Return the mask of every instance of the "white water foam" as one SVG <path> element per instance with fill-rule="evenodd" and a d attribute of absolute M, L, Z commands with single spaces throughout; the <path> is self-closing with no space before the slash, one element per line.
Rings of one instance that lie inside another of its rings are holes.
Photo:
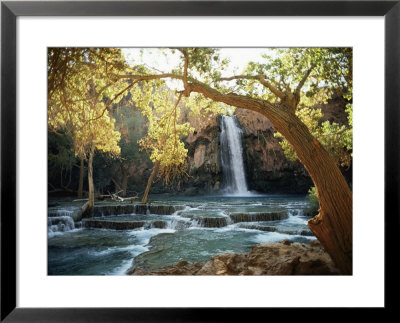
<path fill-rule="evenodd" d="M 303 238 L 309 240 L 315 240 L 316 238 L 311 236 L 293 235 L 286 234 L 277 232 L 267 232 L 263 234 L 261 234 L 255 235 L 255 236 L 251 238 L 251 240 L 257 243 L 270 242 L 279 242 L 283 240 L 293 240 L 293 238 Z"/>
<path fill-rule="evenodd" d="M 108 273 L 106 274 L 111 275 L 126 275 L 126 272 L 132 267 L 133 259 L 140 254 L 144 252 L 149 251 L 149 249 L 150 248 L 139 245 L 135 245 L 130 248 L 131 252 L 131 259 L 127 259 L 123 261 L 122 261 L 121 265 L 117 267 Z M 125 248 L 120 248 L 123 249 L 127 249 Z"/>
<path fill-rule="evenodd" d="M 127 271 L 131 268 L 133 259 L 140 254 L 144 252 L 149 251 L 149 247 L 147 246 L 153 236 L 157 235 L 161 233 L 173 233 L 177 231 L 170 229 L 160 229 L 154 228 L 146 229 L 142 228 L 138 230 L 133 230 L 129 232 L 129 235 L 133 235 L 139 240 L 137 244 L 131 246 L 119 248 L 116 249 L 123 250 L 131 250 L 131 259 L 129 259 L 122 261 L 121 265 L 116 268 L 107 274 L 109 275 L 125 275 Z M 114 252 L 119 250 L 110 250 L 110 252 Z"/>
<path fill-rule="evenodd" d="M 71 216 L 66 215 L 62 215 L 60 216 L 56 216 L 48 217 L 48 237 L 50 238 L 64 233 L 75 229 L 75 225 L 74 221 Z"/>
<path fill-rule="evenodd" d="M 176 232 L 175 230 L 167 228 L 168 229 L 163 229 L 153 228 L 147 229 L 141 228 L 138 230 L 133 230 L 129 232 L 129 234 L 134 236 L 139 240 L 139 244 L 144 246 L 147 245 L 152 237 L 161 233 L 172 233 Z"/>

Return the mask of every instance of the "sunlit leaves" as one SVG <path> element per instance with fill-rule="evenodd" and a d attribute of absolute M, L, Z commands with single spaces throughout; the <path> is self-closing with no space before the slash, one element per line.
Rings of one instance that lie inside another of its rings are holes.
<path fill-rule="evenodd" d="M 337 123 L 328 121 L 320 122 L 322 115 L 321 109 L 304 108 L 296 111 L 296 114 L 308 128 L 313 136 L 318 140 L 327 151 L 338 166 L 347 167 L 351 166 L 352 158 L 352 109 L 350 104 L 346 110 L 348 114 L 349 126 L 341 125 Z M 292 147 L 286 139 L 281 139 L 280 144 L 287 158 L 293 161 L 297 159 L 297 157 Z M 274 135 L 279 138 L 283 138 L 281 134 L 277 133 Z"/>
<path fill-rule="evenodd" d="M 165 183 L 170 183 L 178 176 L 185 175 L 187 154 L 187 150 L 182 139 L 187 136 L 194 130 L 188 122 L 183 123 L 179 123 L 181 108 L 177 98 L 166 88 L 159 88 L 155 90 L 153 82 L 147 82 L 140 88 L 135 89 L 134 95 L 137 99 L 136 104 L 141 110 L 143 115 L 147 117 L 149 122 L 148 131 L 147 135 L 138 142 L 140 146 L 149 153 L 151 161 L 154 163 L 158 162 L 159 166 L 158 177 L 163 179 Z"/>
<path fill-rule="evenodd" d="M 114 76 L 126 68 L 121 51 L 114 48 L 50 48 L 48 52 L 49 63 L 48 68 L 48 124 L 50 130 L 65 129 L 72 135 L 74 142 L 74 153 L 81 158 L 86 158 L 88 152 L 92 147 L 102 152 L 107 152 L 117 156 L 120 152 L 118 144 L 121 134 L 113 129 L 115 121 L 109 114 L 110 103 L 117 103 L 123 97 L 121 92 L 127 85 L 126 81 L 122 81 Z"/>
<path fill-rule="evenodd" d="M 249 62 L 247 67 L 242 73 L 246 75 L 264 75 L 266 79 L 273 83 L 271 84 L 282 92 L 290 93 L 294 93 L 304 77 L 307 76 L 301 88 L 300 97 L 301 98 L 300 105 L 307 105 L 311 102 L 323 103 L 330 97 L 332 89 L 342 88 L 345 93 L 351 97 L 352 85 L 352 48 L 278 48 L 276 49 L 268 49 L 263 56 L 264 63 Z M 266 99 L 271 100 L 271 96 L 265 95 L 271 92 L 266 88 L 259 88 L 255 91 L 250 80 L 244 80 L 240 85 L 245 86 L 248 94 Z M 311 71 L 309 75 L 306 74 Z"/>

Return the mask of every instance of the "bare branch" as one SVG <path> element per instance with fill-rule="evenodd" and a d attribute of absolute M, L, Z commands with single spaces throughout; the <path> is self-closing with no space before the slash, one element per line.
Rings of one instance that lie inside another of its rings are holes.
<path fill-rule="evenodd" d="M 121 79 L 134 79 L 140 81 L 152 80 L 159 79 L 170 78 L 183 80 L 183 76 L 178 75 L 170 73 L 164 73 L 164 74 L 144 75 L 137 75 L 132 74 L 122 75 L 117 75 L 115 76 Z"/>
<path fill-rule="evenodd" d="M 313 63 L 309 69 L 307 71 L 297 86 L 295 91 L 295 95 L 300 95 L 300 91 L 304 85 L 307 79 L 316 65 L 316 63 Z"/>
<path fill-rule="evenodd" d="M 267 88 L 275 95 L 281 99 L 282 99 L 286 96 L 285 95 L 278 87 L 274 86 L 271 82 L 266 80 L 266 76 L 264 75 L 257 75 L 253 76 L 249 75 L 237 75 L 229 77 L 221 78 L 220 77 L 219 81 L 229 81 L 237 79 L 239 79 L 258 80 L 263 86 Z"/>
<path fill-rule="evenodd" d="M 96 117 L 88 120 L 88 122 L 93 121 L 95 121 L 99 119 L 104 116 L 105 111 L 108 110 L 111 105 L 117 98 L 128 90 L 132 87 L 137 83 L 140 81 L 138 80 L 137 80 L 133 82 L 128 86 L 122 90 L 117 94 L 114 97 L 107 105 L 100 114 Z"/>

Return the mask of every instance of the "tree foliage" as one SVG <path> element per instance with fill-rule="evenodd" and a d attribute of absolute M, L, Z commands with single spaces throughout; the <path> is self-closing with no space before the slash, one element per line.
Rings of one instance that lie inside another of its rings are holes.
<path fill-rule="evenodd" d="M 58 132 L 61 128 L 73 137 L 75 155 L 82 159 L 88 159 L 89 209 L 94 205 L 93 158 L 95 151 L 106 152 L 117 156 L 120 152 L 118 144 L 120 137 L 120 133 L 114 129 L 115 120 L 109 114 L 108 110 L 112 104 L 117 102 L 122 98 L 122 94 L 131 86 L 125 81 L 115 77 L 116 73 L 120 73 L 126 69 L 121 50 L 112 48 L 49 48 L 48 53 L 48 126 L 50 131 Z"/>
<path fill-rule="evenodd" d="M 112 75 L 123 70 L 124 66 L 122 55 L 118 49 L 74 48 L 50 48 L 48 55 L 49 62 L 48 73 L 48 119 L 49 129 L 53 131 L 59 131 L 59 129 L 65 129 L 72 134 L 74 143 L 74 151 L 77 156 L 86 158 L 88 153 L 92 148 L 102 152 L 109 152 L 116 155 L 120 153 L 118 142 L 121 135 L 114 128 L 115 121 L 109 114 L 108 110 L 111 104 L 119 101 L 122 97 L 121 93 L 127 85 Z"/>
<path fill-rule="evenodd" d="M 142 92 L 141 100 L 137 103 L 143 115 L 147 117 L 149 123 L 147 135 L 138 141 L 141 148 L 149 153 L 152 162 L 159 165 L 158 176 L 164 180 L 164 182 L 168 184 L 178 176 L 185 174 L 187 153 L 188 152 L 182 139 L 188 135 L 193 129 L 188 122 L 179 123 L 181 111 L 180 101 L 181 93 L 177 99 L 168 89 L 154 91 L 152 84 L 147 84 L 147 86 L 138 90 Z"/>

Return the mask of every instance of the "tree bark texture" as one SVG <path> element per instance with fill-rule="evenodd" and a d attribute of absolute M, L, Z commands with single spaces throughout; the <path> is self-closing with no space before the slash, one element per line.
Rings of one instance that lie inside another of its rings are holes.
<path fill-rule="evenodd" d="M 151 174 L 148 180 L 147 184 L 143 197 L 141 201 L 143 204 L 147 202 L 147 199 L 149 191 L 155 175 L 158 169 L 160 163 L 161 162 L 157 160 L 153 167 Z"/>
<path fill-rule="evenodd" d="M 125 197 L 126 195 L 128 179 L 128 172 L 122 167 L 121 171 L 122 173 L 122 187 L 121 187 L 122 189 L 121 196 Z"/>
<path fill-rule="evenodd" d="M 94 205 L 94 192 L 93 173 L 93 160 L 94 152 L 94 148 L 93 146 L 90 150 L 89 154 L 88 167 L 88 178 L 89 194 L 89 198 L 88 202 L 89 202 L 88 208 L 91 209 Z"/>
<path fill-rule="evenodd" d="M 82 199 L 83 195 L 83 191 L 84 173 L 84 160 L 82 157 L 80 160 L 80 166 L 79 170 L 80 170 L 78 190 L 78 195 L 77 193 L 78 199 Z"/>

